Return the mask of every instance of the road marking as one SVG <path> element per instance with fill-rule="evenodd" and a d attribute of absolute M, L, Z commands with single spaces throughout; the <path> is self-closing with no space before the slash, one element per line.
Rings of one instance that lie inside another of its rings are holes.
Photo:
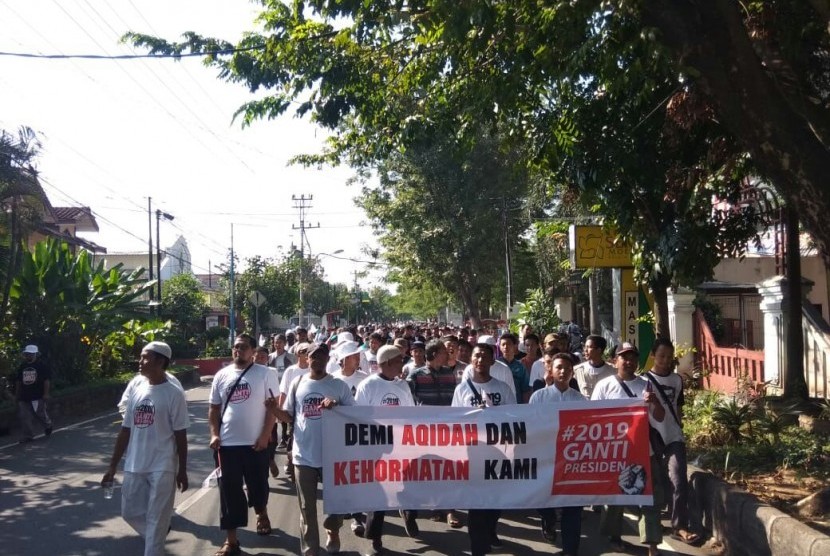
<path fill-rule="evenodd" d="M 214 487 L 212 486 L 204 486 L 200 488 L 200 489 L 181 504 L 174 509 L 174 514 L 181 516 L 191 507 L 197 503 L 202 498 Z"/>
<path fill-rule="evenodd" d="M 115 411 L 115 412 L 108 413 L 83 421 L 62 427 L 54 429 L 53 433 L 61 431 L 73 430 L 84 425 L 107 418 L 111 418 L 116 416 L 119 418 L 112 424 L 121 423 L 122 418 L 119 412 Z M 17 446 L 24 446 L 28 444 L 21 444 L 17 441 L 0 446 L 0 451 Z M 185 390 L 186 397 L 189 392 L 195 392 L 204 386 L 204 384 Z M 35 436 L 35 441 L 46 437 L 44 435 Z M 188 402 L 193 401 L 188 399 Z"/>
<path fill-rule="evenodd" d="M 115 416 L 119 416 L 118 422 L 120 422 L 120 417 L 117 411 L 116 412 L 104 414 L 94 418 L 62 427 L 54 429 L 52 434 L 62 431 L 72 430 L 84 425 L 107 418 L 111 418 Z M 16 446 L 24 446 L 28 444 L 21 444 L 16 441 L 15 442 L 1 446 L 0 447 L 0 451 Z M 35 437 L 35 441 L 45 438 L 47 437 L 44 435 L 39 435 Z"/>

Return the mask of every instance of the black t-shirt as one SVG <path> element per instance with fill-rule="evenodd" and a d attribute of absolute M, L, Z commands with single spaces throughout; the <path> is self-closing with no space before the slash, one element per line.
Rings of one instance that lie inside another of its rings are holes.
<path fill-rule="evenodd" d="M 42 399 L 44 392 L 44 381 L 51 379 L 51 373 L 49 367 L 42 361 L 38 359 L 33 362 L 25 362 L 18 367 L 17 374 L 17 379 L 21 384 L 21 401 L 32 401 Z"/>

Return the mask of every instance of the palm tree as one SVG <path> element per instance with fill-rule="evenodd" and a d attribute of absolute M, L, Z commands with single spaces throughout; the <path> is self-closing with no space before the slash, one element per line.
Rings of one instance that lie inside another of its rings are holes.
<path fill-rule="evenodd" d="M 49 203 L 40 185 L 34 163 L 42 145 L 36 134 L 30 127 L 21 126 L 16 135 L 0 129 L 0 329 L 5 323 L 11 284 L 20 267 L 23 241 L 39 222 L 44 206 Z"/>

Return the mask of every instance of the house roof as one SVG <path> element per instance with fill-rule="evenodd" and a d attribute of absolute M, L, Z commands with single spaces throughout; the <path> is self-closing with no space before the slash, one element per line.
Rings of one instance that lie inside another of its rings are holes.
<path fill-rule="evenodd" d="M 223 276 L 220 274 L 214 273 L 212 274 L 194 274 L 194 276 L 202 285 L 205 290 L 220 290 L 220 280 Z"/>
<path fill-rule="evenodd" d="M 75 224 L 76 231 L 85 232 L 91 231 L 98 232 L 99 228 L 90 208 L 83 206 L 77 207 L 52 207 L 52 214 L 56 224 Z"/>

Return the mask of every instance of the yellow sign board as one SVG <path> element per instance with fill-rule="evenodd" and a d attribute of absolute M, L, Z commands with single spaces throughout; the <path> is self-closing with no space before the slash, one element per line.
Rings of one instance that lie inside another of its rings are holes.
<path fill-rule="evenodd" d="M 572 268 L 578 269 L 593 268 L 628 268 L 632 267 L 631 256 L 631 249 L 629 244 L 617 241 L 616 235 L 600 226 L 590 225 L 571 225 L 569 231 L 569 241 L 571 264 Z"/>

